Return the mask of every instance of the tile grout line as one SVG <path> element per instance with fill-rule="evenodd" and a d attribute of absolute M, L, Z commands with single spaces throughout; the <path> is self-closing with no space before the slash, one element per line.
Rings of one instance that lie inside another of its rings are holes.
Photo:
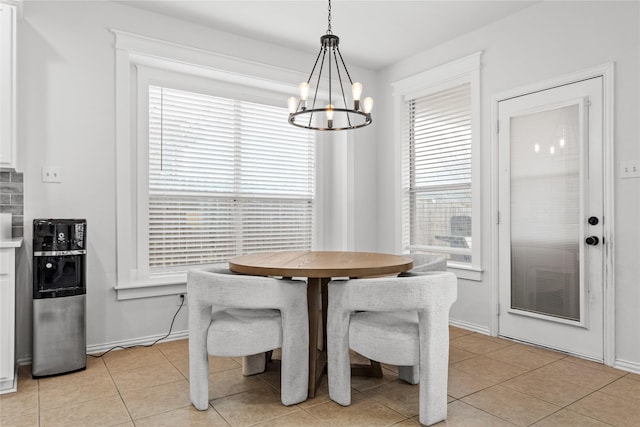
<path fill-rule="evenodd" d="M 133 417 L 130 411 L 130 410 L 124 401 L 124 399 L 118 386 L 112 375 L 112 373 L 108 367 L 104 359 L 103 359 L 101 355 L 99 358 L 105 367 L 106 370 L 109 376 L 115 387 L 118 394 L 118 396 L 123 405 L 131 423 L 135 426 L 135 421 L 134 423 Z"/>
<path fill-rule="evenodd" d="M 614 399 L 620 399 L 627 401 L 635 402 L 635 400 L 625 395 L 619 395 L 611 394 L 603 390 L 612 384 L 631 375 L 627 372 L 621 375 L 600 370 L 595 367 L 569 360 L 567 355 L 531 369 L 516 365 L 489 357 L 486 355 L 501 350 L 500 348 L 487 353 L 479 354 L 471 352 L 473 356 L 466 360 L 479 357 L 483 357 L 515 367 L 526 369 L 526 371 L 507 379 L 502 380 L 495 384 L 486 387 L 458 398 L 448 395 L 448 398 L 453 399 L 446 405 L 459 401 L 463 404 L 467 405 L 489 415 L 513 424 L 509 421 L 485 410 L 477 407 L 469 403 L 462 401 L 463 398 L 479 393 L 492 387 L 499 386 L 512 390 L 504 384 L 509 381 L 540 370 L 561 361 L 587 369 L 587 372 L 600 373 L 607 373 L 616 377 L 609 380 L 604 384 L 599 386 L 596 390 L 591 390 L 589 393 L 574 401 L 561 405 L 539 398 L 528 393 L 517 390 L 519 393 L 552 405 L 558 407 L 557 410 L 527 425 L 532 425 L 540 422 L 564 410 L 609 425 L 611 424 L 598 418 L 568 408 L 569 406 L 588 398 L 596 393 L 600 393 Z M 109 367 L 103 358 L 102 364 L 115 388 L 120 400 L 125 407 L 129 418 L 129 422 L 135 424 L 130 411 L 123 399 L 122 392 L 118 386 Z M 35 388 L 37 395 L 37 409 L 38 413 L 37 418 L 38 425 L 42 424 L 42 410 L 40 390 L 40 379 L 36 380 Z M 307 414 L 315 419 L 319 419 L 309 412 L 307 408 L 296 405 L 297 410 L 291 413 L 277 416 L 268 420 L 259 421 L 262 422 L 279 419 L 298 412 L 302 412 Z M 167 355 L 162 349 L 158 348 L 158 350 L 162 355 L 166 362 L 168 362 L 179 372 L 181 377 L 189 383 L 188 379 L 185 375 Z M 375 401 L 384 407 L 404 418 L 401 422 L 410 420 L 415 417 L 408 417 L 373 397 Z M 143 419 L 181 409 L 191 407 L 190 403 L 185 406 L 150 415 L 139 419 Z M 274 391 L 279 392 L 278 388 L 259 375 L 260 380 L 267 385 Z M 209 404 L 225 423 L 232 425 L 221 413 L 217 411 L 209 400 Z M 367 391 L 382 387 L 390 383 L 376 384 L 365 391 Z M 157 384 L 151 387 L 145 387 L 150 388 L 175 382 L 184 381 L 181 378 L 180 380 L 172 381 L 168 383 Z M 121 372 L 132 371 L 139 368 L 133 368 L 115 372 L 117 373 Z M 109 396 L 103 396 L 80 403 L 97 400 Z M 554 380 L 553 376 L 543 375 L 544 378 Z M 590 387 L 585 387 L 578 384 L 570 384 L 583 388 L 590 389 Z M 632 381 L 638 381 L 634 378 L 628 377 Z M 225 372 L 231 369 L 225 369 L 219 372 Z M 320 405 L 331 401 L 317 403 Z M 448 366 L 452 369 L 455 363 Z M 473 334 L 467 334 L 462 336 L 468 336 Z M 503 348 L 508 348 L 511 346 L 504 346 Z M 354 389 L 355 392 L 362 393 Z M 233 395 L 240 394 L 235 392 Z M 532 350 L 530 353 L 535 354 Z M 159 364 L 159 362 L 151 365 Z M 57 408 L 49 408 L 48 410 Z M 469 350 L 459 349 L 465 351 Z M 317 406 L 315 405 L 310 408 Z"/>

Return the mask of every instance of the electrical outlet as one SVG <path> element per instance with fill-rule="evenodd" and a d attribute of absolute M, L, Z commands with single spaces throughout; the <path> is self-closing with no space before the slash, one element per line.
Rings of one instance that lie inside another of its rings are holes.
<path fill-rule="evenodd" d="M 620 163 L 620 167 L 619 174 L 620 178 L 635 178 L 640 177 L 640 164 L 636 161 L 624 161 Z"/>
<path fill-rule="evenodd" d="M 61 183 L 61 168 L 58 166 L 42 166 L 42 182 L 49 183 Z"/>
<path fill-rule="evenodd" d="M 179 294 L 178 297 L 177 306 L 183 305 L 184 306 L 188 305 L 187 304 L 187 299 L 185 294 Z"/>

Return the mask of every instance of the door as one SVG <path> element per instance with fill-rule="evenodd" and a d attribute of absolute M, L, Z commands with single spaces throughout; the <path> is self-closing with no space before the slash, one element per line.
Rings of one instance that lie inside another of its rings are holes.
<path fill-rule="evenodd" d="M 499 335 L 555 349 L 599 361 L 603 361 L 603 166 L 602 162 L 603 122 L 602 76 L 512 98 L 498 103 L 499 127 L 499 263 L 500 267 L 499 306 Z"/>

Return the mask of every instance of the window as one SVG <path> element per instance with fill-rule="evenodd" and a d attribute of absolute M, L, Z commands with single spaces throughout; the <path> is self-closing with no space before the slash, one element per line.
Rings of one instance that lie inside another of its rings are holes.
<path fill-rule="evenodd" d="M 291 127 L 287 122 L 288 112 L 286 108 L 150 85 L 149 91 L 149 167 L 148 228 L 149 269 L 151 274 L 196 265 L 226 261 L 232 257 L 251 252 L 274 250 L 311 250 L 314 216 L 314 140 L 311 132 Z"/>
<path fill-rule="evenodd" d="M 236 255 L 259 251 L 312 249 L 318 245 L 318 229 L 323 226 L 316 188 L 317 163 L 323 153 L 316 153 L 316 133 L 294 128 L 287 123 L 286 99 L 292 91 L 291 82 L 299 81 L 300 73 L 125 32 L 112 30 L 115 36 L 116 72 L 116 252 L 117 273 L 115 288 L 118 300 L 184 293 L 186 289 L 186 273 L 190 268 L 225 261 Z"/>
<path fill-rule="evenodd" d="M 470 84 L 466 83 L 456 87 L 406 101 L 408 121 L 405 125 L 408 132 L 406 144 L 409 159 L 407 167 L 409 174 L 407 195 L 409 207 L 409 223 L 410 236 L 408 244 L 410 248 L 424 248 L 445 253 L 452 260 L 471 262 L 471 256 L 471 147 Z M 449 249 L 438 249 L 443 246 L 456 249 L 454 253 Z"/>
<path fill-rule="evenodd" d="M 449 260 L 449 266 L 471 270 L 480 268 L 479 235 L 479 183 L 476 163 L 478 140 L 478 92 L 479 54 L 478 54 L 409 78 L 395 84 L 400 121 L 400 145 L 402 164 L 402 249 L 408 252 L 426 252 L 444 255 Z"/>

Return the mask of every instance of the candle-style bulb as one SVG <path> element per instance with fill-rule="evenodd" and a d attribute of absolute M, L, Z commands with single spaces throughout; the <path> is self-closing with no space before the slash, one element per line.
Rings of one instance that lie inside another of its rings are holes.
<path fill-rule="evenodd" d="M 333 122 L 334 112 L 333 108 L 334 108 L 332 104 L 328 104 L 326 108 L 326 115 L 328 123 L 328 127 L 331 128 L 333 127 Z"/>
<path fill-rule="evenodd" d="M 363 87 L 361 83 L 357 82 L 354 82 L 352 86 L 352 94 L 354 102 L 354 108 L 355 110 L 359 110 L 360 105 L 360 98 L 362 94 L 362 91 Z"/>
<path fill-rule="evenodd" d="M 334 106 L 332 104 L 328 104 L 326 108 L 326 115 L 328 120 L 333 120 L 334 114 L 334 109 L 333 111 Z"/>
<path fill-rule="evenodd" d="M 364 113 L 369 114 L 371 113 L 373 106 L 373 99 L 370 97 L 366 97 L 363 101 L 363 107 Z"/>
<path fill-rule="evenodd" d="M 297 108 L 298 101 L 297 98 L 293 97 L 289 97 L 288 100 L 288 108 L 290 113 L 292 114 L 296 112 Z"/>
<path fill-rule="evenodd" d="M 299 88 L 300 98 L 303 102 L 307 100 L 310 88 L 309 83 L 305 82 L 301 83 L 300 82 Z"/>
<path fill-rule="evenodd" d="M 307 100 L 309 93 L 310 88 L 309 83 L 305 82 L 299 84 L 300 102 L 300 110 L 305 111 L 307 107 Z"/>

